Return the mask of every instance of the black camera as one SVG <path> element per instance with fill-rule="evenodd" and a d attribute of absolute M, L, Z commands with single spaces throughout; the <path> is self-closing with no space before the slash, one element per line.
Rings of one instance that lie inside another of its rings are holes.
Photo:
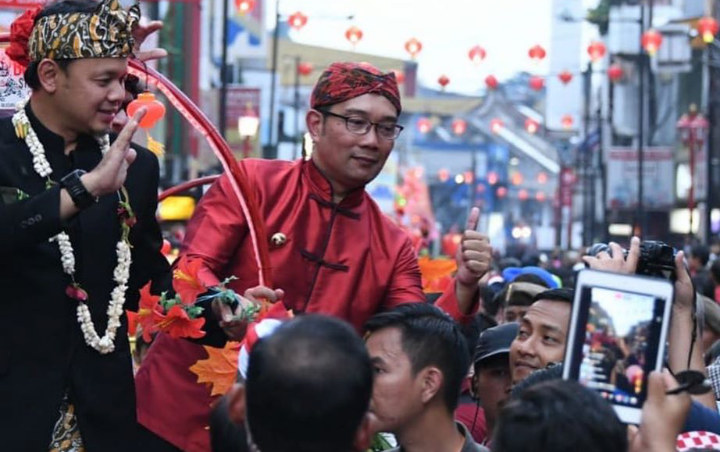
<path fill-rule="evenodd" d="M 640 255 L 636 271 L 636 274 L 651 276 L 661 277 L 675 280 L 675 259 L 677 250 L 661 241 L 645 241 L 640 244 Z M 595 256 L 599 253 L 605 251 L 612 256 L 612 250 L 606 243 L 597 243 L 588 248 L 587 253 L 589 255 Z M 624 256 L 627 257 L 628 250 L 623 249 Z"/>

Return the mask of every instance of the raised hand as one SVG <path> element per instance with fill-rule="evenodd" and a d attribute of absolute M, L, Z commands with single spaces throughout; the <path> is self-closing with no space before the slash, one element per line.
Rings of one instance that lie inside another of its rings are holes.
<path fill-rule="evenodd" d="M 640 255 L 640 239 L 637 237 L 632 237 L 627 257 L 624 256 L 623 250 L 618 244 L 613 242 L 609 243 L 610 253 L 603 251 L 594 256 L 583 256 L 583 261 L 592 269 L 627 274 L 635 274 Z"/>
<path fill-rule="evenodd" d="M 220 325 L 230 339 L 241 340 L 244 336 L 246 332 L 248 323 L 246 319 L 241 318 L 241 312 L 245 309 L 253 305 L 260 305 L 263 301 L 273 303 L 277 302 L 283 299 L 285 292 L 281 289 L 272 289 L 265 286 L 256 286 L 245 291 L 244 296 L 239 297 L 238 304 L 234 312 L 227 304 L 214 300 L 212 304 L 212 308 L 215 314 L 220 320 Z"/>
<path fill-rule="evenodd" d="M 168 54 L 166 50 L 161 48 L 157 48 L 144 51 L 140 50 L 142 44 L 148 36 L 162 28 L 164 22 L 156 20 L 143 25 L 139 24 L 133 29 L 134 45 L 133 54 L 134 52 L 135 57 L 141 61 L 147 61 L 166 57 Z"/>
<path fill-rule="evenodd" d="M 492 248 L 490 244 L 488 236 L 476 230 L 479 221 L 480 211 L 478 207 L 473 207 L 470 212 L 456 257 L 458 269 L 456 279 L 459 284 L 476 289 L 478 282 L 489 270 L 492 260 Z"/>

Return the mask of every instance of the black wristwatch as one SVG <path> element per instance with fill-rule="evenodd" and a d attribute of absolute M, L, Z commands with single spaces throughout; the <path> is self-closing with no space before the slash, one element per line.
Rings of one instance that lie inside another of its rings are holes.
<path fill-rule="evenodd" d="M 64 176 L 60 181 L 60 185 L 67 190 L 74 204 L 80 209 L 85 209 L 97 202 L 98 198 L 91 195 L 81 181 L 80 177 L 87 172 L 83 170 L 77 169 Z"/>

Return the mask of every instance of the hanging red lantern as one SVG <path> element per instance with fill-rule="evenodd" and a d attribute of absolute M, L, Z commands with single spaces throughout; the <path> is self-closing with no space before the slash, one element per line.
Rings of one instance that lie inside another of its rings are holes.
<path fill-rule="evenodd" d="M 540 91 L 544 86 L 544 80 L 542 77 L 536 76 L 532 76 L 529 81 L 529 85 L 532 89 L 536 91 Z"/>
<path fill-rule="evenodd" d="M 395 69 L 393 72 L 395 75 L 396 80 L 398 84 L 400 84 L 404 83 L 405 79 L 405 75 L 403 71 Z"/>
<path fill-rule="evenodd" d="M 469 58 L 472 62 L 476 64 L 480 64 L 484 60 L 486 56 L 486 52 L 484 48 L 478 45 L 476 45 L 470 49 L 468 54 Z"/>
<path fill-rule="evenodd" d="M 603 42 L 598 41 L 594 41 L 590 43 L 587 49 L 588 54 L 592 62 L 595 62 L 603 58 L 606 52 L 606 47 Z"/>
<path fill-rule="evenodd" d="M 696 25 L 696 29 L 701 36 L 704 42 L 708 44 L 713 42 L 717 33 L 720 29 L 717 21 L 712 17 L 704 17 L 699 19 Z"/>
<path fill-rule="evenodd" d="M 565 70 L 561 72 L 558 75 L 559 80 L 564 84 L 567 84 L 572 80 L 573 76 L 569 71 Z"/>
<path fill-rule="evenodd" d="M 446 182 L 449 178 L 449 170 L 443 168 L 438 171 L 438 178 L 440 182 Z"/>
<path fill-rule="evenodd" d="M 297 70 L 300 75 L 305 76 L 306 76 L 312 73 L 313 69 L 313 65 L 311 63 L 307 62 L 300 62 L 297 67 Z"/>
<path fill-rule="evenodd" d="M 540 184 L 544 184 L 547 182 L 548 178 L 547 174 L 546 173 L 541 171 L 541 172 L 538 173 L 537 178 L 537 182 Z"/>
<path fill-rule="evenodd" d="M 525 123 L 525 128 L 527 132 L 531 134 L 535 134 L 539 127 L 539 123 L 531 118 L 526 118 Z"/>
<path fill-rule="evenodd" d="M 487 181 L 489 185 L 494 185 L 497 183 L 499 178 L 498 177 L 497 173 L 491 171 L 487 173 Z"/>
<path fill-rule="evenodd" d="M 235 0 L 235 4 L 237 12 L 242 15 L 246 14 L 251 11 L 255 8 L 256 0 Z"/>
<path fill-rule="evenodd" d="M 652 56 L 657 52 L 661 44 L 663 39 L 661 33 L 653 29 L 649 29 L 643 34 L 641 42 L 642 46 L 649 55 Z"/>
<path fill-rule="evenodd" d="M 295 30 L 299 30 L 303 28 L 307 23 L 308 17 L 302 13 L 303 12 L 298 11 L 289 16 L 288 21 L 289 26 Z"/>
<path fill-rule="evenodd" d="M 467 128 L 467 124 L 465 120 L 458 118 L 454 120 L 453 120 L 451 126 L 454 134 L 460 136 L 458 135 L 462 135 L 466 132 Z"/>
<path fill-rule="evenodd" d="M 522 201 L 524 201 L 528 199 L 528 192 L 526 189 L 522 189 L 518 191 L 518 199 Z"/>
<path fill-rule="evenodd" d="M 624 72 L 621 65 L 617 63 L 612 63 L 608 68 L 607 73 L 609 78 L 611 82 L 617 82 L 623 78 Z"/>
<path fill-rule="evenodd" d="M 498 81 L 495 76 L 491 75 L 488 75 L 485 79 L 485 83 L 488 88 L 488 89 L 493 90 L 497 89 L 498 85 Z"/>
<path fill-rule="evenodd" d="M 422 49 L 422 44 L 417 38 L 412 38 L 406 41 L 404 46 L 405 50 L 409 53 L 413 60 Z"/>
<path fill-rule="evenodd" d="M 502 128 L 503 128 L 504 124 L 502 120 L 498 118 L 495 118 L 491 120 L 490 124 L 490 128 L 493 133 L 499 133 Z"/>
<path fill-rule="evenodd" d="M 464 182 L 468 184 L 472 184 L 474 180 L 474 176 L 472 172 L 473 171 L 465 171 L 463 174 L 463 178 Z"/>
<path fill-rule="evenodd" d="M 361 29 L 355 26 L 350 26 L 346 31 L 345 36 L 348 41 L 354 46 L 362 39 L 363 33 Z"/>
<path fill-rule="evenodd" d="M 574 121 L 572 115 L 568 114 L 562 116 L 561 120 L 561 124 L 564 129 L 568 129 L 572 128 Z"/>
<path fill-rule="evenodd" d="M 429 132 L 432 128 L 432 124 L 430 120 L 425 117 L 423 117 L 417 120 L 417 127 L 419 132 L 424 134 Z"/>
<path fill-rule="evenodd" d="M 524 180 L 522 173 L 518 172 L 514 172 L 511 177 L 511 182 L 512 184 L 517 186 L 522 184 Z"/>
<path fill-rule="evenodd" d="M 450 79 L 445 75 L 443 73 L 438 79 L 438 83 L 441 87 L 444 90 L 446 86 L 450 83 Z"/>
<path fill-rule="evenodd" d="M 139 124 L 140 127 L 148 129 L 153 127 L 157 122 L 159 120 L 163 118 L 166 110 L 164 105 L 155 98 L 154 94 L 146 91 L 147 92 L 140 93 L 136 99 L 129 103 L 126 110 L 129 117 L 132 117 L 139 108 L 144 107 L 148 110 L 142 119 Z"/>
<path fill-rule="evenodd" d="M 546 55 L 546 51 L 543 47 L 539 45 L 534 45 L 536 46 L 531 47 L 528 52 L 530 59 L 538 62 L 544 59 Z"/>
<path fill-rule="evenodd" d="M 503 186 L 501 186 L 497 188 L 496 193 L 497 197 L 500 198 L 504 198 L 507 194 L 507 188 Z"/>
<path fill-rule="evenodd" d="M 544 192 L 542 191 L 538 191 L 535 196 L 536 200 L 539 202 L 543 202 L 546 200 L 546 196 Z"/>

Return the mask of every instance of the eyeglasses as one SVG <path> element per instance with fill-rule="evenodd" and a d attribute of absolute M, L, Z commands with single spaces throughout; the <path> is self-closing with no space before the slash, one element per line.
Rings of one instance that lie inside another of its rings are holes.
<path fill-rule="evenodd" d="M 391 121 L 377 122 L 373 122 L 360 116 L 346 116 L 323 110 L 318 110 L 322 115 L 336 117 L 345 121 L 346 128 L 350 132 L 357 135 L 364 135 L 368 133 L 374 125 L 377 135 L 380 137 L 387 140 L 393 140 L 397 138 L 403 129 L 403 127 Z"/>

